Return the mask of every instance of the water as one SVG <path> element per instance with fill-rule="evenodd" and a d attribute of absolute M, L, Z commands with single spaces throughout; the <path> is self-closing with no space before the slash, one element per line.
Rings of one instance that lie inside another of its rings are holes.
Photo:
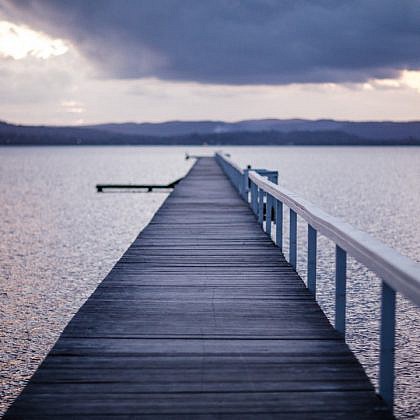
<path fill-rule="evenodd" d="M 149 220 L 167 194 L 119 193 L 96 194 L 94 186 L 97 182 L 124 183 L 134 182 L 166 183 L 183 175 L 192 163 L 184 160 L 184 152 L 210 153 L 210 149 L 192 148 L 100 147 L 4 148 L 0 149 L 0 283 L 0 414 L 14 398 L 58 337 L 62 329 Z M 227 147 L 232 157 L 244 166 L 249 163 L 253 166 L 279 170 L 281 184 L 303 196 L 327 211 L 370 233 L 414 260 L 420 260 L 420 148 L 374 148 L 294 147 L 272 148 Z M 348 339 L 374 382 L 377 368 L 379 280 L 351 260 L 349 266 Z M 418 310 L 399 296 L 398 303 L 397 368 L 397 415 L 402 418 L 420 417 L 418 392 L 420 388 L 419 371 L 420 360 L 418 351 L 420 316 Z M 320 237 L 319 297 L 324 310 L 333 320 L 334 245 Z M 299 246 L 305 246 L 306 224 L 299 223 Z M 300 253 L 298 264 L 299 272 L 305 277 L 305 253 Z"/>

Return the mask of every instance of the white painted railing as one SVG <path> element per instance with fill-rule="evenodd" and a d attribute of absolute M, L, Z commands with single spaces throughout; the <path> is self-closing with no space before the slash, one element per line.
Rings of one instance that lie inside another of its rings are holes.
<path fill-rule="evenodd" d="M 354 228 L 347 223 L 326 213 L 298 195 L 274 183 L 251 169 L 243 170 L 227 156 L 217 153 L 216 159 L 226 174 L 242 196 L 250 205 L 257 217 L 260 224 L 264 226 L 264 215 L 266 219 L 265 227 L 267 234 L 271 235 L 272 214 L 274 209 L 274 220 L 276 231 L 276 243 L 282 250 L 283 236 L 283 205 L 287 206 L 290 212 L 289 223 L 289 262 L 296 270 L 297 252 L 297 214 L 308 223 L 308 252 L 307 282 L 309 290 L 316 296 L 317 236 L 317 232 L 333 241 L 336 245 L 336 272 L 335 327 L 345 338 L 346 316 L 346 273 L 347 253 L 379 276 L 382 280 L 381 322 L 379 384 L 379 393 L 392 409 L 394 396 L 395 318 L 395 293 L 400 293 L 420 307 L 420 264 L 410 260 L 368 234 Z"/>

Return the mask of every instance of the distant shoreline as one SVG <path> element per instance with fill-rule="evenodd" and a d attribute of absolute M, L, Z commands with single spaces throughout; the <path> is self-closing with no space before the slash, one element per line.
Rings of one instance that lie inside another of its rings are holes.
<path fill-rule="evenodd" d="M 417 144 L 403 144 L 399 143 L 379 144 L 285 144 L 281 145 L 265 144 L 0 144 L 0 148 L 22 148 L 53 147 L 62 148 L 79 147 L 83 148 L 94 147 L 143 147 L 147 148 L 160 147 L 164 148 L 189 147 L 207 147 L 211 148 L 234 147 L 256 147 L 261 148 L 276 147 L 280 148 L 299 147 L 326 147 L 349 148 L 372 148 L 376 147 L 385 148 L 392 148 L 396 147 L 411 148 L 420 147 L 420 140 Z"/>
<path fill-rule="evenodd" d="M 367 123 L 329 121 L 324 120 L 314 121 L 259 120 L 257 121 L 246 121 L 232 124 L 219 122 L 172 122 L 152 124 L 116 124 L 85 127 L 25 126 L 0 122 L 0 146 L 103 146 L 107 145 L 118 146 L 208 146 L 216 147 L 231 146 L 420 146 L 420 122 L 395 123 L 391 122 Z"/>

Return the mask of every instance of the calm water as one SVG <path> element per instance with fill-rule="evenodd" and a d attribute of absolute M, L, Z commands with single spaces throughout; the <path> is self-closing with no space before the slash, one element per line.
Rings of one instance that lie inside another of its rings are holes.
<path fill-rule="evenodd" d="M 203 153 L 211 150 L 202 148 L 158 148 L 124 147 L 70 148 L 0 148 L 0 301 L 0 414 L 14 398 L 58 337 L 62 329 L 145 225 L 165 198 L 166 194 L 119 193 L 97 194 L 94 187 L 97 182 L 138 182 L 165 183 L 185 174 L 192 161 L 184 161 L 184 152 Z M 414 260 L 420 261 L 420 148 L 334 148 L 330 147 L 236 148 L 225 148 L 239 163 L 279 170 L 281 184 L 307 198 L 327 211 L 344 219 L 387 243 Z M 379 280 L 351 260 L 349 271 L 348 340 L 375 382 L 378 344 Z M 402 418 L 420 417 L 419 343 L 420 311 L 399 297 L 398 304 L 397 370 L 397 414 Z M 320 237 L 319 297 L 324 310 L 333 320 L 334 245 Z M 299 243 L 304 246 L 306 235 L 305 224 L 300 222 Z M 305 256 L 303 252 L 299 257 L 298 270 L 305 277 Z"/>

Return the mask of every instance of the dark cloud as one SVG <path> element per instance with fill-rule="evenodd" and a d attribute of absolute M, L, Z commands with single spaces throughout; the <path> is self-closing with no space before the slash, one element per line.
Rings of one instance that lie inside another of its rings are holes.
<path fill-rule="evenodd" d="M 59 36 L 71 39 L 86 56 L 95 63 L 105 77 L 125 78 L 156 77 L 163 79 L 235 84 L 284 84 L 296 82 L 342 82 L 363 81 L 372 77 L 395 77 L 400 69 L 420 69 L 420 0 L 146 0 L 0 0 L 0 6 L 5 14 Z"/>

